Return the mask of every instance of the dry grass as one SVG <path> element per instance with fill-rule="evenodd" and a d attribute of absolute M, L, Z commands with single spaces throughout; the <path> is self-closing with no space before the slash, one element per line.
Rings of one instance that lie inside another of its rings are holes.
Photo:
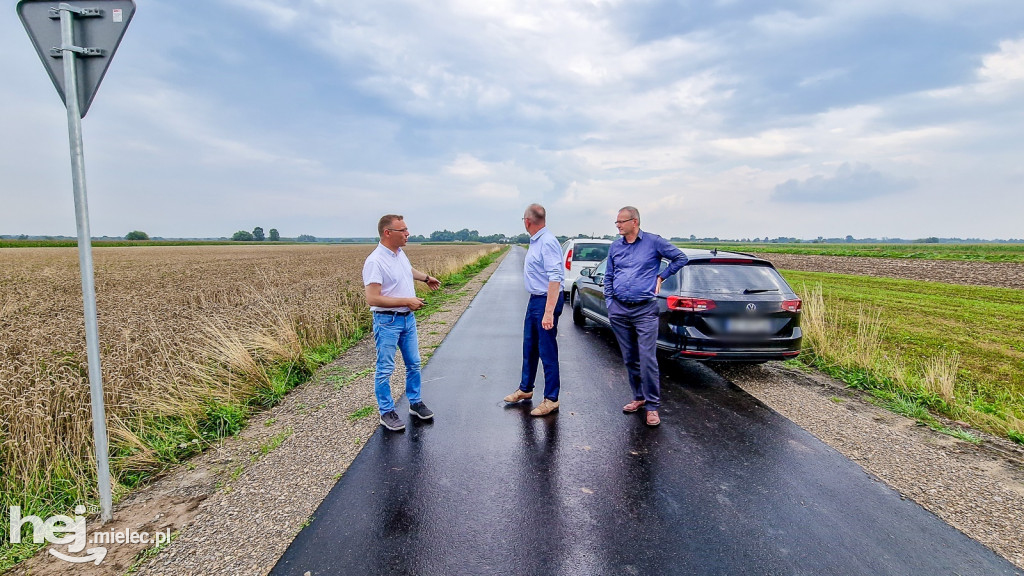
<path fill-rule="evenodd" d="M 857 308 L 854 315 L 836 302 L 826 302 L 821 284 L 806 290 L 802 320 L 805 348 L 811 350 L 817 357 L 837 366 L 849 369 L 862 369 L 907 375 L 902 359 L 888 355 L 884 343 L 886 331 L 880 310 L 867 310 L 862 306 Z"/>
<path fill-rule="evenodd" d="M 304 351 L 349 337 L 368 322 L 361 278 L 362 262 L 374 246 L 287 246 L 105 247 L 94 251 L 102 368 L 115 478 L 150 469 L 160 460 L 147 439 L 161 419 L 173 418 L 181 426 L 198 428 L 204 416 L 221 405 L 245 400 L 271 384 L 268 369 L 282 363 L 301 361 Z M 94 499 L 94 460 L 81 293 L 76 249 L 41 248 L 37 249 L 0 249 L 0 470 L 0 505 L 19 504 L 28 509 L 46 508 Z M 495 249 L 492 245 L 410 246 L 407 251 L 414 266 L 435 276 L 452 273 Z"/>
<path fill-rule="evenodd" d="M 954 351 L 941 351 L 936 355 L 925 360 L 923 367 L 923 375 L 922 384 L 926 390 L 940 397 L 948 403 L 952 404 L 955 399 L 954 390 L 957 376 L 960 366 L 960 354 Z"/>
<path fill-rule="evenodd" d="M 890 307 L 884 320 L 881 307 L 874 308 L 825 294 L 821 284 L 802 287 L 805 294 L 803 318 L 805 358 L 816 366 L 856 387 L 867 389 L 895 411 L 940 426 L 927 415 L 930 411 L 1024 443 L 1024 421 L 1018 416 L 1022 397 L 1012 392 L 1011 386 L 983 386 L 972 373 L 976 370 L 965 367 L 964 356 L 945 341 L 927 341 L 904 350 L 898 344 L 920 338 L 907 330 L 909 326 L 942 324 L 944 318 L 919 319 L 916 314 L 898 315 Z M 981 336 L 967 352 L 974 353 L 990 344 Z"/>

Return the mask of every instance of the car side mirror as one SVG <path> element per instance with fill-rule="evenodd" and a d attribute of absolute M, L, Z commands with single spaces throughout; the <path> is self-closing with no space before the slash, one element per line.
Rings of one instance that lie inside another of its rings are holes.
<path fill-rule="evenodd" d="M 594 276 L 593 275 L 593 279 L 597 285 L 603 286 L 604 284 L 604 274 L 598 274 Z"/>
<path fill-rule="evenodd" d="M 580 273 L 580 275 L 586 277 L 590 277 L 592 272 L 595 269 L 591 268 L 583 268 Z"/>

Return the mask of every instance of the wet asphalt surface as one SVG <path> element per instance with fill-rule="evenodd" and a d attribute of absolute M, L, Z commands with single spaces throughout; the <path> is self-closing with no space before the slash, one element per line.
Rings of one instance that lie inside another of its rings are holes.
<path fill-rule="evenodd" d="M 624 574 L 951 574 L 1018 574 L 1008 562 L 870 476 L 864 470 L 701 364 L 662 362 L 662 426 L 646 428 L 641 414 L 624 415 L 620 407 L 631 399 L 617 347 L 608 331 L 573 326 L 568 305 L 560 320 L 561 410 L 553 416 L 531 418 L 529 410 L 542 399 L 542 375 L 532 401 L 508 406 L 501 399 L 517 388 L 521 366 L 523 316 L 527 298 L 521 278 L 524 249 L 513 249 L 424 368 L 424 400 L 437 413 L 434 422 L 409 422 L 404 399 L 397 404 L 408 425 L 404 433 L 377 431 L 276 565 L 272 575 L 409 574 L 619 575 Z"/>

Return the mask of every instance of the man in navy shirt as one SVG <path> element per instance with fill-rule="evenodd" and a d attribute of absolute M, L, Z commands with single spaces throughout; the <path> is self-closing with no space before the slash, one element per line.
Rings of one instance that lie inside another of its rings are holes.
<path fill-rule="evenodd" d="M 660 376 L 656 352 L 659 323 L 659 308 L 655 296 L 660 290 L 662 281 L 678 271 L 688 260 L 681 250 L 658 235 L 640 230 L 639 212 L 635 207 L 627 206 L 620 210 L 615 223 L 622 238 L 615 241 L 609 248 L 604 285 L 604 292 L 610 323 L 620 348 L 634 399 L 623 407 L 624 413 L 635 413 L 643 406 L 646 411 L 646 424 L 653 427 L 661 424 L 658 410 L 660 402 Z M 662 258 L 671 260 L 669 266 L 659 274 Z"/>
<path fill-rule="evenodd" d="M 512 403 L 532 398 L 539 361 L 543 363 L 545 387 L 543 401 L 530 412 L 534 416 L 544 416 L 558 410 L 560 385 L 557 343 L 556 339 L 558 320 L 563 308 L 564 297 L 561 286 L 564 275 L 561 248 L 557 238 L 546 228 L 546 211 L 540 204 L 532 204 L 526 209 L 523 219 L 526 230 L 531 235 L 530 244 L 524 262 L 524 281 L 526 289 L 530 294 L 524 323 L 523 364 L 519 389 L 504 398 L 505 402 Z"/>

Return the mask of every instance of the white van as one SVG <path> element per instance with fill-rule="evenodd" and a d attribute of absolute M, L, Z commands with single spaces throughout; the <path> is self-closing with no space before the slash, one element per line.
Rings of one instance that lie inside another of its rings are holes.
<path fill-rule="evenodd" d="M 562 287 L 564 292 L 568 293 L 583 268 L 596 266 L 607 257 L 612 240 L 589 238 L 574 238 L 566 241 L 562 246 L 563 258 L 565 269 L 565 276 Z"/>

